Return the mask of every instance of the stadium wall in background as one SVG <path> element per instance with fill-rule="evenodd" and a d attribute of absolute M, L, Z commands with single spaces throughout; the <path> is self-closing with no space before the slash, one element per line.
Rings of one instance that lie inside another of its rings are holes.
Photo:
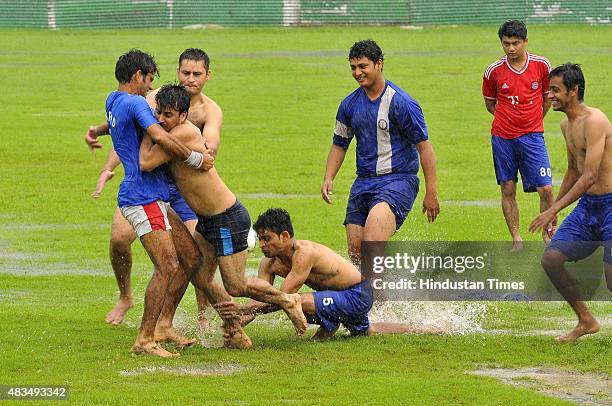
<path fill-rule="evenodd" d="M 565 23 L 610 24 L 612 17 L 612 7 L 609 0 L 574 1 L 534 0 L 503 2 L 484 0 L 463 1 L 457 0 L 129 0 L 0 0 L 0 28 L 48 28 L 52 29 L 71 28 L 196 28 L 209 25 L 232 26 L 299 26 L 345 24 L 403 25 L 496 24 L 507 19 L 518 18 L 530 23 Z"/>

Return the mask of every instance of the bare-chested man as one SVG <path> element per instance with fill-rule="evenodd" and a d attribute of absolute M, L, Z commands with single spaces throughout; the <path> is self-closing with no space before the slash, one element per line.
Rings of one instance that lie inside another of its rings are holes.
<path fill-rule="evenodd" d="M 577 206 L 563 222 L 551 241 L 542 259 L 543 268 L 555 286 L 571 306 L 578 318 L 578 324 L 572 331 L 555 339 L 561 342 L 574 341 L 583 335 L 599 332 L 600 325 L 590 312 L 575 281 L 564 267 L 565 262 L 583 259 L 593 253 L 599 245 L 604 245 L 604 269 L 608 289 L 612 290 L 612 126 L 604 113 L 583 103 L 585 80 L 579 65 L 567 63 L 552 70 L 550 74 L 550 98 L 554 110 L 563 111 L 567 117 L 560 123 L 567 147 L 568 167 L 555 203 L 532 221 L 529 230 L 533 232 L 545 227 L 552 222 L 558 212 L 580 198 Z"/>
<path fill-rule="evenodd" d="M 211 77 L 210 58 L 202 49 L 188 48 L 180 55 L 176 72 L 178 81 L 184 86 L 191 96 L 189 110 L 187 119 L 201 131 L 209 146 L 211 154 L 216 157 L 220 142 L 220 135 L 223 118 L 223 111 L 214 101 L 203 93 L 203 87 Z M 136 235 L 117 207 L 113 218 L 109 253 L 112 267 L 119 287 L 119 298 L 115 306 L 106 316 L 106 322 L 114 326 L 123 322 L 126 312 L 134 305 L 131 287 L 131 277 L 132 259 L 131 244 L 136 240 Z M 212 246 L 206 241 L 195 233 L 197 217 L 177 190 L 174 184 L 170 182 L 170 205 L 187 227 L 196 240 L 202 252 L 206 267 L 214 270 L 217 266 Z M 106 183 L 113 178 L 115 168 L 121 163 L 114 149 L 112 149 L 100 173 L 95 190 L 91 195 L 95 198 L 99 197 Z M 200 326 L 204 327 L 206 323 L 204 316 L 207 301 L 203 292 L 196 288 Z M 91 126 L 85 138 L 109 132 L 106 123 L 98 126 Z M 163 317 L 159 320 L 158 327 L 163 330 L 171 327 L 172 320 L 168 320 Z M 156 89 L 147 95 L 146 100 L 155 109 Z M 184 341 L 185 346 L 191 342 Z M 158 338 L 163 336 L 160 331 Z"/>
<path fill-rule="evenodd" d="M 251 223 L 249 215 L 246 209 L 224 183 L 214 167 L 207 171 L 194 171 L 182 162 L 175 160 L 158 144 L 154 144 L 151 138 L 146 137 L 141 144 L 140 163 L 142 171 L 150 171 L 167 162 L 176 184 L 190 206 L 198 215 L 198 224 L 196 229 L 213 247 L 220 269 L 224 287 L 231 296 L 242 296 L 277 305 L 285 311 L 300 336 L 306 330 L 306 320 L 301 308 L 300 298 L 298 294 L 285 294 L 261 279 L 245 277 L 247 239 Z M 189 106 L 189 94 L 181 85 L 165 85 L 158 91 L 156 98 L 158 123 L 187 146 L 197 151 L 206 152 L 205 141 L 198 129 L 186 119 Z M 231 298 L 208 292 L 210 285 L 215 285 L 214 271 L 200 269 L 193 277 L 194 284 L 206 290 L 210 303 L 231 302 Z"/>
<path fill-rule="evenodd" d="M 272 285 L 276 276 L 284 278 L 281 289 L 285 293 L 295 293 L 305 284 L 316 292 L 301 293 L 302 309 L 311 321 L 321 326 L 312 338 L 321 339 L 332 337 L 342 323 L 354 335 L 393 334 L 413 332 L 437 333 L 436 329 L 426 330 L 415 330 L 404 324 L 394 323 L 369 323 L 368 315 L 373 303 L 373 292 L 369 281 L 363 279 L 361 274 L 352 263 L 327 247 L 312 241 L 295 239 L 289 214 L 284 209 L 272 208 L 259 216 L 254 226 L 259 238 L 259 244 L 266 258 L 261 261 L 259 269 L 259 277 Z M 266 313 L 277 309 L 269 305 L 252 301 L 238 310 L 244 315 L 240 321 L 243 326 L 252 321 L 257 313 Z M 231 302 L 225 306 L 231 308 Z"/>

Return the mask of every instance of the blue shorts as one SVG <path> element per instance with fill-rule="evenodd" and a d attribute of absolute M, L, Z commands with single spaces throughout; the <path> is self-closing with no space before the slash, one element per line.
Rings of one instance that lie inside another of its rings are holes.
<path fill-rule="evenodd" d="M 387 202 L 395 215 L 396 225 L 396 230 L 400 228 L 411 209 L 418 193 L 419 187 L 419 180 L 416 175 L 404 174 L 388 174 L 375 177 L 358 177 L 352 185 L 348 202 L 344 224 L 353 224 L 364 226 L 368 215 L 373 206 L 381 202 Z"/>
<path fill-rule="evenodd" d="M 600 246 L 604 246 L 604 261 L 612 266 L 612 192 L 604 195 L 583 195 L 580 199 L 577 206 L 564 220 L 549 244 L 547 250 L 556 250 L 567 256 L 570 261 L 575 261 L 585 258 L 590 255 Z"/>
<path fill-rule="evenodd" d="M 238 200 L 232 206 L 223 212 L 212 216 L 198 216 L 198 221 L 196 229 L 207 241 L 213 245 L 216 257 L 227 256 L 246 250 L 248 246 L 248 236 L 251 225 L 251 220 L 247 210 Z"/>
<path fill-rule="evenodd" d="M 360 335 L 366 333 L 370 325 L 368 317 L 368 313 L 373 305 L 373 297 L 371 284 L 369 280 L 366 280 L 343 291 L 318 291 L 313 293 L 316 313 L 316 318 L 315 322 L 320 325 L 329 332 L 335 331 L 341 322 L 353 335 Z"/>
<path fill-rule="evenodd" d="M 178 215 L 183 222 L 197 219 L 197 215 L 188 205 L 178 190 L 175 184 L 169 181 L 168 187 L 169 185 L 170 197 L 169 202 L 171 207 Z"/>
<path fill-rule="evenodd" d="M 511 139 L 506 139 L 493 135 L 491 139 L 495 171 L 497 183 L 501 185 L 503 183 L 511 180 L 518 182 L 518 172 L 520 172 L 523 185 L 524 192 L 535 192 L 536 188 L 545 186 L 552 185 L 552 180 L 550 163 L 544 139 L 543 133 L 529 133 L 517 138 Z"/>

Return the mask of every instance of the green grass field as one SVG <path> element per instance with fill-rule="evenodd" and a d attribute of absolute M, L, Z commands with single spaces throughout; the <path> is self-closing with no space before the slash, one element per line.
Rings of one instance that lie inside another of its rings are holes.
<path fill-rule="evenodd" d="M 488 135 L 492 117 L 486 112 L 481 94 L 482 72 L 502 51 L 493 26 L 407 30 L 394 27 L 280 29 L 229 29 L 186 31 L 44 31 L 4 30 L 0 32 L 1 100 L 0 143 L 1 198 L 0 227 L 0 385 L 70 385 L 70 400 L 79 403 L 284 403 L 401 403 L 504 404 L 517 401 L 549 405 L 564 402 L 527 388 L 506 385 L 494 379 L 466 373 L 481 367 L 541 367 L 595 374 L 609 378 L 612 374 L 612 303 L 596 302 L 592 306 L 603 325 L 601 333 L 569 345 L 557 345 L 548 330 L 569 330 L 575 321 L 568 305 L 557 303 L 488 303 L 480 324 L 484 331 L 460 335 L 373 337 L 317 343 L 294 337 L 290 323 L 273 317 L 247 327 L 255 347 L 244 352 L 198 346 L 183 351 L 179 359 L 167 361 L 130 354 L 142 310 L 143 292 L 152 269 L 140 244 L 134 244 L 134 296 L 140 299 L 122 326 L 110 328 L 103 319 L 115 302 L 117 290 L 108 259 L 108 241 L 121 170 L 97 201 L 89 197 L 111 142 L 106 138 L 104 151 L 91 155 L 82 139 L 87 126 L 104 121 L 104 100 L 116 86 L 113 67 L 118 56 L 133 46 L 153 53 L 162 71 L 154 86 L 173 80 L 178 54 L 187 47 L 201 47 L 211 54 L 213 77 L 204 90 L 224 109 L 225 119 L 217 165 L 221 175 L 254 217 L 268 207 L 281 206 L 292 214 L 297 237 L 319 241 L 344 254 L 346 247 L 343 219 L 349 189 L 354 177 L 354 144 L 336 181 L 334 206 L 325 205 L 318 195 L 339 102 L 356 87 L 346 60 L 349 46 L 358 39 L 375 38 L 385 52 L 385 76 L 409 92 L 423 108 L 438 161 L 438 189 L 442 211 L 437 222 L 429 225 L 420 211 L 424 189 L 395 240 L 507 240 L 507 230 L 498 204 L 499 190 L 495 182 Z M 529 51 L 547 56 L 554 66 L 570 60 L 582 64 L 587 82 L 586 103 L 612 114 L 612 103 L 609 97 L 612 28 L 606 26 L 530 26 Z M 566 167 L 565 147 L 558 124 L 564 115 L 553 111 L 545 118 L 546 140 L 553 164 L 553 178 L 560 182 Z M 240 364 L 245 370 L 229 376 L 181 376 L 160 372 L 133 374 L 141 368 L 208 367 L 218 365 Z M 537 196 L 518 193 L 523 237 L 536 242 L 541 237 L 528 234 L 526 228 L 539 209 Z M 182 323 L 193 327 L 196 311 L 191 289 L 181 305 Z M 254 268 L 261 253 L 257 249 L 248 265 Z M 593 389 L 602 403 L 611 399 Z M 436 312 L 435 306 L 424 306 L 422 312 Z"/>

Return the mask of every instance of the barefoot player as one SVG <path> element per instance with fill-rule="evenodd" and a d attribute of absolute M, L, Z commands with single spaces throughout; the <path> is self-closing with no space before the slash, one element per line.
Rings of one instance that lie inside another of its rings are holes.
<path fill-rule="evenodd" d="M 179 160 L 171 160 L 171 156 L 158 144 L 153 144 L 152 138 L 146 137 L 142 143 L 140 153 L 140 163 L 142 171 L 150 171 L 167 162 L 176 184 L 189 205 L 198 215 L 197 230 L 214 248 L 224 285 L 228 293 L 233 296 L 245 296 L 268 303 L 274 304 L 283 309 L 293 323 L 299 336 L 306 330 L 306 320 L 302 312 L 299 294 L 286 294 L 276 289 L 266 282 L 256 278 L 249 278 L 245 276 L 247 240 L 251 222 L 246 208 L 240 203 L 218 175 L 214 167 L 207 171 L 196 171 Z M 186 120 L 189 107 L 189 95 L 183 86 L 177 85 L 164 85 L 156 95 L 156 111 L 159 123 L 187 146 L 197 151 L 206 151 L 205 141 L 197 127 Z M 206 285 L 214 284 L 213 273 L 200 270 L 194 277 L 195 284 L 206 289 Z M 207 293 L 210 303 L 228 302 L 227 298 L 216 297 Z"/>
<path fill-rule="evenodd" d="M 567 117 L 560 123 L 567 147 L 568 167 L 556 200 L 552 206 L 534 219 L 529 229 L 533 232 L 545 227 L 554 219 L 558 212 L 579 199 L 578 205 L 563 222 L 553 237 L 542 259 L 542 265 L 555 286 L 568 302 L 578 317 L 578 324 L 572 331 L 556 338 L 561 342 L 574 341 L 583 335 L 599 332 L 600 325 L 590 312 L 575 281 L 565 269 L 565 262 L 583 259 L 593 253 L 601 243 L 604 247 L 604 268 L 608 289 L 612 290 L 612 127 L 604 112 L 583 103 L 585 84 L 583 73 L 577 64 L 567 63 L 552 70 L 550 74 L 550 98 L 554 110 L 563 111 Z"/>
<path fill-rule="evenodd" d="M 260 262 L 259 277 L 272 285 L 276 276 L 284 278 L 281 290 L 288 293 L 295 293 L 305 284 L 317 291 L 308 293 L 301 293 L 302 309 L 309 319 L 320 326 L 313 338 L 318 339 L 328 338 L 334 335 L 340 324 L 344 325 L 353 335 L 393 334 L 413 332 L 438 333 L 435 329 L 423 330 L 415 330 L 404 324 L 396 323 L 369 323 L 368 315 L 373 303 L 372 289 L 369 280 L 364 280 L 361 274 L 352 263 L 325 246 L 311 241 L 295 239 L 289 214 L 283 209 L 274 208 L 268 210 L 259 217 L 254 225 L 262 251 L 266 257 Z M 252 301 L 241 309 L 242 317 L 241 324 L 246 325 L 255 318 L 255 313 L 266 313 L 277 309 L 272 306 Z"/>

